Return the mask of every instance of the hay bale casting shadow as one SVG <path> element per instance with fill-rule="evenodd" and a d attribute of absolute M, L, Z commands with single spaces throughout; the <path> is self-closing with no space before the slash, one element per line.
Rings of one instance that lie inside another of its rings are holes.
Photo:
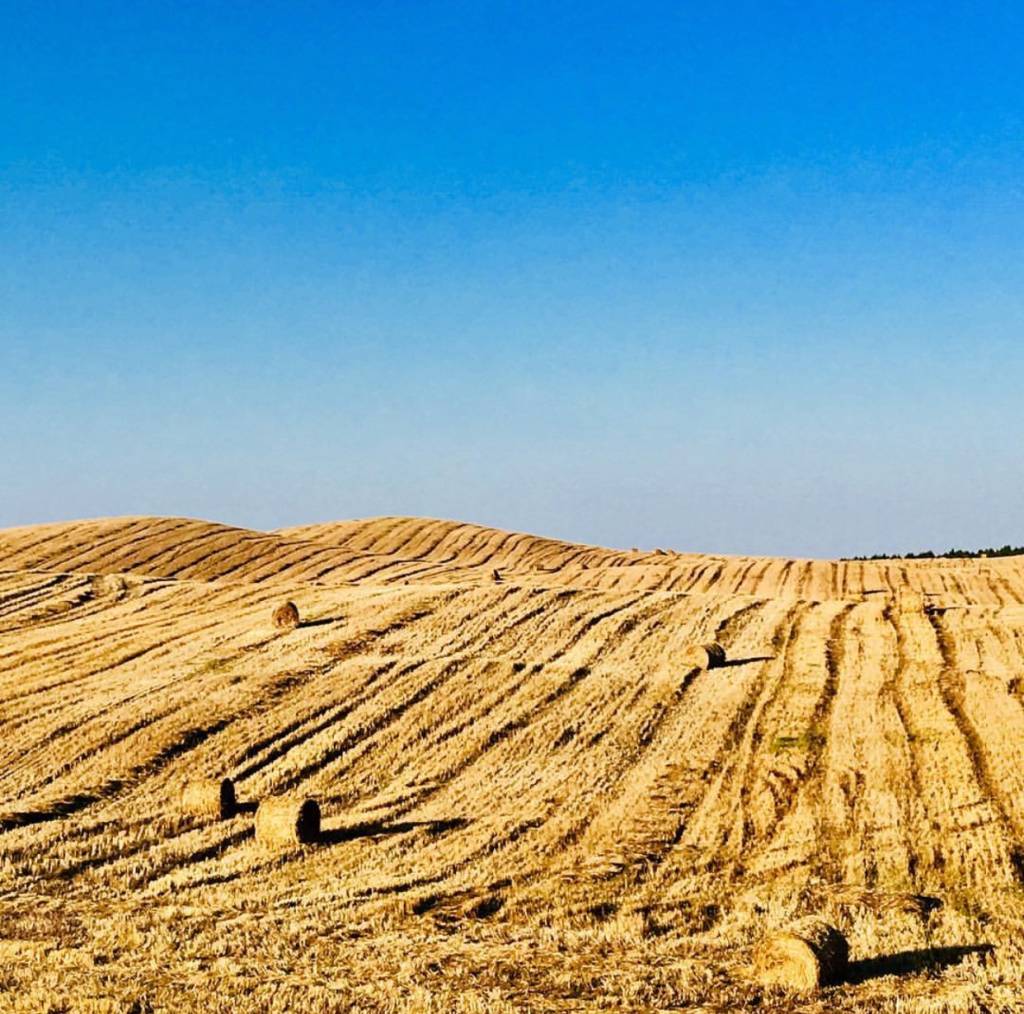
<path fill-rule="evenodd" d="M 822 986 L 834 984 L 842 980 L 848 966 L 848 943 L 837 929 L 820 917 L 810 915 L 768 935 L 754 949 L 754 975 L 763 985 L 776 985 L 799 991 L 812 991 Z"/>
<path fill-rule="evenodd" d="M 190 781 L 183 787 L 181 795 L 181 808 L 183 812 L 209 819 L 229 819 L 237 813 L 237 803 L 233 782 L 226 778 L 221 780 L 215 779 L 201 779 Z"/>
<path fill-rule="evenodd" d="M 266 846 L 276 848 L 288 848 L 317 841 L 320 835 L 320 809 L 316 800 L 284 796 L 280 796 L 261 801 L 256 812 L 255 827 L 257 841 Z"/>
<path fill-rule="evenodd" d="M 294 602 L 289 601 L 275 609 L 272 617 L 275 628 L 285 630 L 295 629 L 300 623 L 300 616 L 299 611 Z"/>
<path fill-rule="evenodd" d="M 712 669 L 724 667 L 726 663 L 726 651 L 720 644 L 713 642 L 708 644 L 692 646 L 686 649 L 683 656 L 684 665 L 692 669 Z"/>

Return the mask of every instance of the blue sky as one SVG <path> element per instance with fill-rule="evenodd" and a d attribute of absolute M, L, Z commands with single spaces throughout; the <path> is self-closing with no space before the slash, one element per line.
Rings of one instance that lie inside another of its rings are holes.
<path fill-rule="evenodd" d="M 612 545 L 816 556 L 1024 541 L 1024 60 L 1024 10 L 1018 4 L 650 3 L 0 3 L 0 525 L 124 513 L 186 514 L 259 527 L 386 513 L 450 517 Z"/>

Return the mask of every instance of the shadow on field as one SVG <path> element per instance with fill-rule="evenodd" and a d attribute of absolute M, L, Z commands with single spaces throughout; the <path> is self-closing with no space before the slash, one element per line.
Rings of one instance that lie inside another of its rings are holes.
<path fill-rule="evenodd" d="M 959 964 L 966 958 L 974 954 L 987 955 L 994 951 L 994 945 L 987 943 L 975 945 L 929 948 L 911 951 L 906 951 L 850 962 L 845 979 L 850 983 L 858 984 L 870 979 L 890 975 L 901 975 L 930 970 L 938 970 Z"/>
<path fill-rule="evenodd" d="M 765 662 L 773 660 L 775 656 L 762 655 L 742 658 L 728 659 L 719 665 L 718 668 L 723 668 L 740 666 L 755 663 Z"/>
<path fill-rule="evenodd" d="M 340 615 L 301 621 L 298 626 L 301 629 L 333 624 L 341 622 L 346 618 Z"/>
<path fill-rule="evenodd" d="M 29 825 L 61 819 L 77 813 L 103 798 L 102 794 L 78 794 L 52 802 L 49 806 L 35 810 L 13 811 L 0 815 L 0 833 Z M 120 782 L 111 782 L 115 789 L 120 787 Z"/>
<path fill-rule="evenodd" d="M 408 821 L 392 823 L 381 821 L 374 821 L 334 828 L 325 828 L 320 831 L 319 841 L 324 844 L 334 844 L 361 838 L 405 833 L 423 828 L 430 834 L 434 835 L 460 829 L 468 825 L 469 821 L 463 817 L 430 821 Z"/>

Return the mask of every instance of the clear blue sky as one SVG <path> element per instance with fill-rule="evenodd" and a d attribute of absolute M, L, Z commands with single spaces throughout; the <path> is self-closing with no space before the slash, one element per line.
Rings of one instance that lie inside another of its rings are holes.
<path fill-rule="evenodd" d="M 812 555 L 1024 541 L 1024 15 L 1020 3 L 388 3 L 0 3 L 0 525 L 123 513 L 185 514 L 258 527 L 379 514 L 441 515 L 610 545 Z"/>

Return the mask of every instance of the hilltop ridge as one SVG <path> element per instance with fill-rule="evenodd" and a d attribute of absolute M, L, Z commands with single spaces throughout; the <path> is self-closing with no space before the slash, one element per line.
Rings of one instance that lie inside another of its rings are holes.
<path fill-rule="evenodd" d="M 938 597 L 946 604 L 1019 602 L 1024 596 L 1024 570 L 1018 557 L 995 560 L 876 561 L 814 560 L 602 548 L 453 521 L 408 517 L 385 517 L 307 525 L 264 532 L 186 518 L 123 517 L 0 529 L 0 556 L 6 568 L 58 572 L 126 573 L 183 580 L 296 581 L 333 585 L 369 582 L 385 584 L 506 581 L 534 585 L 622 591 L 628 590 L 845 600 L 907 588 Z"/>

